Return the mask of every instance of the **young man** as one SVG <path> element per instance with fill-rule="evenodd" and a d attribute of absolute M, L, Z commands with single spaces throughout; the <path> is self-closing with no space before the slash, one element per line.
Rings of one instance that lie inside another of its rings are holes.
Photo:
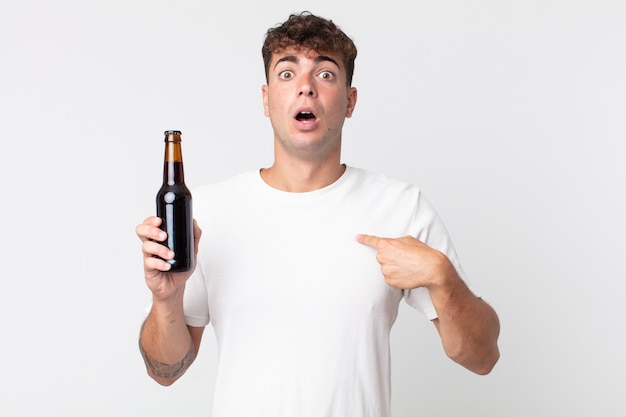
<path fill-rule="evenodd" d="M 158 217 L 149 217 L 135 230 L 142 241 L 146 282 L 153 294 L 153 306 L 141 330 L 140 347 L 150 376 L 163 385 L 172 384 L 191 365 L 198 351 L 205 325 L 212 323 L 220 350 L 213 417 L 254 416 L 384 417 L 390 415 L 389 333 L 402 299 L 423 313 L 438 329 L 446 355 L 475 373 L 488 374 L 498 359 L 499 320 L 493 309 L 471 292 L 464 280 L 460 264 L 444 225 L 417 187 L 341 164 L 341 134 L 344 121 L 353 114 L 358 91 L 350 85 L 357 51 L 352 41 L 330 21 L 304 12 L 269 30 L 262 49 L 267 83 L 262 89 L 264 109 L 273 126 L 275 159 L 271 167 L 242 174 L 226 181 L 194 190 L 195 234 L 197 266 L 193 273 L 168 273 L 170 251 L 158 242 L 165 240 Z M 208 231 L 203 238 L 198 224 Z"/>

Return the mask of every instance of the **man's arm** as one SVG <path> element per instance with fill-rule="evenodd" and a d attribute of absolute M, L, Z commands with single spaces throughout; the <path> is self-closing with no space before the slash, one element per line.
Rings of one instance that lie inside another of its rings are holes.
<path fill-rule="evenodd" d="M 440 286 L 429 287 L 431 298 L 438 316 L 433 322 L 440 335 L 443 347 L 448 357 L 473 372 L 483 375 L 487 374 L 492 370 L 499 358 L 499 351 L 497 343 L 500 329 L 499 319 L 495 311 L 485 302 L 480 298 L 475 296 L 460 278 L 447 258 L 443 262 L 447 262 L 452 270 L 447 278 L 442 279 L 445 283 Z"/>
<path fill-rule="evenodd" d="M 145 279 L 152 294 L 152 308 L 140 331 L 139 346 L 149 375 L 162 385 L 171 385 L 184 373 L 195 359 L 199 348 L 204 327 L 188 327 L 184 320 L 183 299 L 186 282 L 192 272 L 170 273 L 171 265 L 165 260 L 173 258 L 173 252 L 159 242 L 166 240 L 166 234 L 159 227 L 162 219 L 151 215 L 135 230 L 142 243 Z M 202 232 L 194 220 L 194 236 L 195 256 L 197 256 L 198 245 Z"/>
<path fill-rule="evenodd" d="M 500 328 L 498 317 L 493 309 L 481 299 L 475 296 L 458 275 L 454 267 L 445 255 L 410 236 L 396 239 L 392 238 L 383 238 L 367 235 L 358 235 L 357 241 L 372 247 L 378 251 L 376 257 L 381 266 L 381 270 L 388 285 L 402 289 L 411 289 L 421 287 L 428 288 L 433 304 L 438 316 L 433 322 L 440 335 L 445 352 L 453 360 L 475 373 L 486 374 L 492 370 L 499 358 L 499 350 L 497 344 Z"/>
<path fill-rule="evenodd" d="M 139 343 L 139 348 L 145 363 L 148 374 L 161 385 L 168 386 L 172 384 L 183 375 L 196 358 L 199 348 L 204 328 L 187 326 L 182 315 L 172 315 L 160 313 L 158 307 L 153 306 L 152 310 L 141 328 Z"/>

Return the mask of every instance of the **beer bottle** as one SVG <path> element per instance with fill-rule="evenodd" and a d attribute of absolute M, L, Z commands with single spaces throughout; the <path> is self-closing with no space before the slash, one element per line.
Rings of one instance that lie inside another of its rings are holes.
<path fill-rule="evenodd" d="M 169 130 L 164 132 L 165 138 L 165 150 L 163 174 L 163 183 L 156 197 L 157 216 L 162 219 L 161 229 L 167 233 L 167 238 L 163 243 L 174 252 L 175 257 L 168 261 L 172 266 L 170 272 L 180 272 L 192 270 L 195 264 L 193 226 L 192 196 L 184 181 L 184 174 L 181 141 L 181 131 Z"/>

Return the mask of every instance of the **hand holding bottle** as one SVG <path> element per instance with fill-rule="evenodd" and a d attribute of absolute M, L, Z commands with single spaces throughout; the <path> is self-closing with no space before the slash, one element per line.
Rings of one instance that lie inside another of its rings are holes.
<path fill-rule="evenodd" d="M 181 290 L 182 290 L 187 279 L 191 276 L 192 270 L 177 273 L 171 271 L 172 266 L 169 260 L 173 259 L 174 255 L 173 251 L 162 243 L 167 239 L 167 234 L 160 227 L 162 222 L 161 218 L 154 216 L 150 216 L 144 220 L 144 222 L 136 227 L 136 233 L 142 242 L 142 246 L 144 269 L 146 283 L 156 299 L 165 301 L 176 295 Z M 193 221 L 194 251 L 193 256 L 195 265 L 195 258 L 197 257 L 198 245 L 202 232 L 195 220 Z"/>

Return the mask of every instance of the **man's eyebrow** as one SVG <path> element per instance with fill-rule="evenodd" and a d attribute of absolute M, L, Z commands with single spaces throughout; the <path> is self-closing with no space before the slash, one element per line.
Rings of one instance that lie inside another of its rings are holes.
<path fill-rule="evenodd" d="M 278 59 L 274 67 L 275 69 L 280 63 L 285 62 L 290 62 L 296 64 L 300 61 L 299 60 L 296 56 L 292 55 L 287 55 Z"/>
<path fill-rule="evenodd" d="M 299 60 L 297 56 L 293 55 L 288 55 L 278 59 L 274 67 L 275 69 L 280 63 L 285 62 L 290 62 L 295 64 L 299 63 Z M 339 68 L 341 67 L 340 66 L 338 62 L 334 59 L 329 56 L 323 55 L 319 55 L 315 58 L 315 62 L 318 63 L 324 62 L 326 61 L 331 62 L 337 66 Z"/>
<path fill-rule="evenodd" d="M 340 66 L 338 62 L 334 59 L 328 56 L 324 55 L 320 55 L 315 58 L 315 62 L 318 63 L 322 62 L 327 61 L 334 63 L 339 69 L 340 67 Z"/>

